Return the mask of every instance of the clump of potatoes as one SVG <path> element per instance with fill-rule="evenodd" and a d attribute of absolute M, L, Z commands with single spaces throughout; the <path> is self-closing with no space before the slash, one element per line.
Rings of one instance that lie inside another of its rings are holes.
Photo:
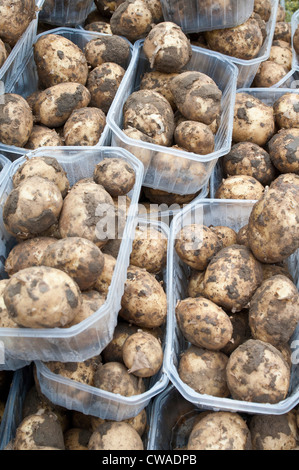
<path fill-rule="evenodd" d="M 129 42 L 124 38 L 117 35 L 103 35 L 96 39 L 92 39 L 80 47 L 71 40 L 61 35 L 49 33 L 41 36 L 35 43 L 33 47 L 34 62 L 38 79 L 38 89 L 28 96 L 9 93 L 4 94 L 3 101 L 0 107 L 1 128 L 0 141 L 4 144 L 32 150 L 44 146 L 94 146 L 99 142 L 106 126 L 106 116 L 130 61 L 131 52 Z M 0 42 L 0 64 L 5 55 L 3 46 Z"/>
<path fill-rule="evenodd" d="M 3 307 L 1 315 L 1 323 L 2 327 L 37 328 L 68 328 L 81 322 L 93 315 L 105 303 L 114 272 L 117 257 L 103 253 L 102 248 L 111 238 L 120 235 L 101 230 L 101 221 L 106 224 L 106 214 L 115 227 L 117 221 L 113 219 L 122 217 L 122 224 L 125 224 L 127 213 L 120 214 L 114 199 L 116 194 L 126 198 L 126 205 L 131 203 L 127 195 L 135 186 L 135 171 L 131 165 L 120 158 L 105 157 L 95 165 L 91 178 L 83 178 L 71 185 L 67 174 L 60 163 L 53 157 L 34 156 L 26 159 L 17 169 L 12 178 L 13 188 L 8 195 L 3 208 L 3 226 L 16 242 L 9 252 L 5 262 L 5 269 L 8 279 L 1 280 L 1 303 Z"/>

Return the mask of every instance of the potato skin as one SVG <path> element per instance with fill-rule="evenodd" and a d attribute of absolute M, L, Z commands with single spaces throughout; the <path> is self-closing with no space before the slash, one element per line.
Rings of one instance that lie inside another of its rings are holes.
<path fill-rule="evenodd" d="M 14 188 L 16 188 L 24 181 L 28 178 L 35 176 L 41 177 L 51 181 L 57 185 L 61 192 L 63 198 L 65 197 L 70 188 L 70 184 L 66 173 L 63 168 L 57 160 L 54 157 L 41 156 L 37 157 L 33 157 L 25 161 L 15 172 L 12 178 Z"/>
<path fill-rule="evenodd" d="M 150 10 L 144 2 L 140 0 L 126 0 L 117 7 L 110 18 L 110 26 L 113 34 L 116 35 L 123 36 L 133 43 L 139 39 L 146 36 L 150 31 L 153 20 L 153 18 Z"/>
<path fill-rule="evenodd" d="M 289 71 L 288 67 L 285 66 L 274 61 L 269 59 L 269 60 L 262 62 L 254 79 L 253 85 L 256 87 L 267 88 L 273 86 L 282 80 Z"/>
<path fill-rule="evenodd" d="M 211 260 L 206 270 L 204 278 L 203 285 L 205 296 L 226 310 L 234 312 L 239 311 L 246 307 L 257 288 L 261 285 L 263 277 L 261 264 L 255 259 L 251 252 L 247 247 L 239 245 L 233 245 L 219 251 Z"/>
<path fill-rule="evenodd" d="M 264 186 L 257 180 L 253 177 L 248 175 L 234 175 L 224 179 L 216 191 L 215 196 L 218 199 L 236 199 L 257 200 L 261 198 L 264 192 Z"/>
<path fill-rule="evenodd" d="M 181 380 L 192 388 L 196 393 L 205 394 L 217 397 L 225 398 L 229 396 L 229 392 L 226 381 L 226 368 L 228 360 L 226 355 L 219 351 L 210 351 L 204 348 L 199 348 L 193 345 L 191 345 L 187 350 L 182 353 L 178 368 L 178 373 Z"/>
<path fill-rule="evenodd" d="M 197 450 L 244 450 L 251 450 L 252 448 L 250 431 L 245 421 L 239 414 L 229 412 L 222 411 L 218 412 L 210 412 L 194 425 L 188 439 L 187 449 L 188 451 Z M 219 433 L 221 433 L 221 439 L 219 439 Z"/>
<path fill-rule="evenodd" d="M 181 114 L 189 120 L 202 122 L 207 125 L 212 124 L 215 119 L 221 114 L 221 102 L 222 92 L 214 81 L 207 75 L 197 71 L 187 71 L 181 73 L 171 81 L 170 86 L 174 99 L 175 103 Z"/>
<path fill-rule="evenodd" d="M 251 60 L 258 56 L 263 43 L 263 36 L 258 22 L 254 18 L 250 18 L 245 22 L 238 26 L 221 30 L 207 31 L 205 35 L 208 45 L 212 50 L 244 60 Z"/>
<path fill-rule="evenodd" d="M 274 112 L 275 118 L 276 123 L 279 129 L 290 129 L 299 127 L 299 97 L 297 93 L 286 93 L 277 99 L 273 105 Z"/>
<path fill-rule="evenodd" d="M 9 277 L 22 269 L 29 267 L 36 266 L 40 266 L 42 261 L 43 254 L 49 245 L 55 243 L 56 239 L 49 237 L 37 237 L 30 239 L 26 240 L 14 246 L 10 251 L 6 259 L 5 264 L 5 270 Z"/>
<path fill-rule="evenodd" d="M 23 419 L 17 428 L 13 446 L 13 450 L 20 450 L 18 451 L 27 450 L 65 450 L 63 434 L 62 428 L 55 414 L 50 412 L 43 412 L 45 413 L 30 415 Z"/>
<path fill-rule="evenodd" d="M 212 153 L 215 147 L 215 142 L 214 135 L 210 129 L 208 125 L 195 121 L 184 121 L 177 126 L 174 133 L 174 139 L 176 144 L 181 147 L 185 148 L 187 151 L 202 155 L 206 155 Z"/>
<path fill-rule="evenodd" d="M 234 112 L 233 135 L 233 140 L 235 143 L 242 142 L 251 142 L 261 146 L 265 145 L 275 133 L 275 121 L 273 107 L 266 104 L 257 98 L 246 93 L 238 92 L 236 96 Z"/>
<path fill-rule="evenodd" d="M 281 275 L 276 275 L 264 281 L 254 294 L 250 303 L 249 316 L 249 323 L 252 333 L 253 338 L 278 346 L 281 343 L 287 343 L 290 339 L 296 328 L 299 321 L 299 294 L 295 285 L 292 281 L 285 276 Z"/>
<path fill-rule="evenodd" d="M 125 284 L 125 288 L 121 303 L 122 308 L 119 315 L 126 320 L 140 327 L 153 328 L 163 325 L 166 319 L 167 311 L 167 300 L 166 295 L 161 285 L 151 273 L 149 273 L 144 269 L 133 266 L 129 266 L 127 273 L 127 280 Z"/>
<path fill-rule="evenodd" d="M 224 310 L 204 297 L 198 297 L 196 298 L 187 298 L 179 302 L 176 306 L 175 312 L 179 328 L 186 339 L 193 345 L 215 351 L 222 349 L 232 339 L 233 328 L 229 317 Z"/>
<path fill-rule="evenodd" d="M 64 125 L 63 132 L 65 145 L 72 146 L 93 146 L 98 143 L 104 130 L 106 123 L 106 118 L 105 114 L 101 109 L 93 107 L 86 107 L 76 110 L 74 110 Z"/>
<path fill-rule="evenodd" d="M 94 243 L 100 248 L 108 241 L 110 234 L 101 232 L 101 220 L 104 219 L 107 223 L 107 214 L 102 214 L 97 211 L 105 204 L 105 209 L 109 212 L 108 217 L 112 217 L 115 221 L 115 206 L 112 198 L 106 190 L 102 186 L 98 185 L 92 180 L 81 180 L 73 186 L 64 200 L 64 202 L 59 221 L 59 228 L 62 238 L 73 236 L 77 236 L 88 239 Z"/>
<path fill-rule="evenodd" d="M 30 136 L 25 148 L 33 150 L 40 147 L 55 146 L 63 146 L 64 142 L 55 130 L 56 129 L 50 129 L 44 126 L 34 125 Z"/>
<path fill-rule="evenodd" d="M 16 44 L 31 22 L 35 17 L 36 6 L 34 0 L 24 0 L 20 1 L 16 0 L 2 0 L 0 7 L 0 25 L 1 37 L 3 41 L 7 43 L 12 47 Z"/>
<path fill-rule="evenodd" d="M 42 258 L 41 263 L 42 265 L 47 266 L 61 270 L 69 275 L 78 285 L 81 291 L 85 291 L 93 288 L 104 267 L 104 257 L 100 249 L 94 243 L 87 239 L 80 237 L 67 237 L 49 245 L 46 249 Z"/>
<path fill-rule="evenodd" d="M 161 232 L 152 227 L 138 226 L 135 232 L 130 259 L 130 264 L 147 270 L 148 272 L 156 274 L 162 271 L 166 264 L 167 250 L 167 237 Z"/>
<path fill-rule="evenodd" d="M 136 376 L 145 378 L 154 376 L 160 369 L 163 363 L 163 351 L 159 340 L 153 335 L 147 332 L 138 330 L 137 332 L 129 336 L 128 337 L 123 345 L 122 351 L 123 361 L 128 368 L 128 372 Z"/>
<path fill-rule="evenodd" d="M 21 327 L 36 328 L 48 328 L 63 327 L 73 319 L 81 307 L 81 294 L 77 284 L 66 274 L 59 270 L 43 266 L 26 268 L 18 272 L 11 277 L 5 289 L 4 296 L 4 300 L 9 314 L 14 321 Z"/>
<path fill-rule="evenodd" d="M 296 436 L 297 432 L 296 427 L 296 420 L 295 413 L 292 411 L 285 414 L 277 416 L 273 415 L 254 415 L 250 421 L 249 425 L 253 447 L 253 450 L 264 451 L 271 450 L 269 451 L 278 450 L 293 450 L 296 446 Z"/>
<path fill-rule="evenodd" d="M 209 227 L 198 224 L 193 224 L 183 227 L 176 237 L 175 246 L 176 254 L 189 266 L 196 270 L 203 271 L 208 265 L 210 261 L 216 253 L 222 249 L 222 243 L 216 234 L 212 232 Z"/>
<path fill-rule="evenodd" d="M 150 67 L 155 70 L 160 72 L 173 73 L 179 72 L 190 60 L 192 56 L 192 51 L 190 41 L 183 32 L 180 26 L 170 21 L 164 21 L 154 26 L 145 39 L 143 47 L 143 50 L 150 63 Z"/>
<path fill-rule="evenodd" d="M 97 277 L 97 279 L 94 288 L 95 289 L 100 293 L 105 296 L 109 295 L 108 294 L 109 287 L 111 283 L 116 263 L 116 259 L 111 255 L 106 253 L 103 253 L 104 261 L 104 266 L 101 275 Z"/>
<path fill-rule="evenodd" d="M 46 34 L 38 39 L 34 45 L 34 59 L 37 67 L 37 71 L 39 79 L 43 88 L 48 88 L 60 83 L 69 82 L 75 82 L 85 85 L 87 80 L 89 70 L 85 56 L 82 50 L 70 40 L 60 35 L 54 34 Z"/>
<path fill-rule="evenodd" d="M 0 328 L 17 328 L 18 326 L 12 319 L 8 313 L 4 300 L 4 297 L 3 297 L 5 289 L 9 281 L 9 279 L 1 279 L 0 282 Z M 0 386 L 3 387 L 3 384 Z M 1 412 L 0 415 L 1 417 Z"/>
<path fill-rule="evenodd" d="M 0 132 L 0 141 L 4 144 L 23 148 L 28 141 L 33 127 L 33 117 L 32 112 L 26 100 L 22 96 L 15 94 L 4 94 L 3 99 L 0 104 L 0 117 L 1 121 Z"/>
<path fill-rule="evenodd" d="M 285 399 L 289 390 L 290 378 L 290 370 L 281 353 L 272 345 L 258 340 L 250 339 L 241 345 L 230 355 L 226 369 L 227 381 L 233 399 L 259 403 L 266 403 L 275 404 Z M 271 364 L 271 368 L 269 370 L 269 364 Z"/>
<path fill-rule="evenodd" d="M 248 241 L 250 248 L 257 259 L 263 263 L 275 263 L 280 262 L 289 257 L 299 246 L 299 238 L 298 223 L 295 221 L 298 216 L 298 189 L 291 185 L 291 189 L 286 187 L 271 189 L 264 193 L 263 197 L 258 201 L 254 205 L 249 218 L 248 231 Z"/>
<path fill-rule="evenodd" d="M 125 74 L 125 69 L 116 63 L 110 62 L 106 62 L 93 69 L 89 74 L 86 86 L 90 93 L 91 98 L 90 103 L 91 106 L 99 108 L 106 114 L 107 114 L 121 82 Z"/>
<path fill-rule="evenodd" d="M 276 134 L 272 138 L 269 142 L 269 151 L 270 157 L 274 166 L 278 169 L 280 173 L 294 173 L 299 174 L 299 147 L 298 143 L 299 139 L 299 128 L 289 128 L 287 129 L 282 129 Z"/>
<path fill-rule="evenodd" d="M 6 60 L 8 56 L 8 53 L 4 43 L 0 38 L 0 67 L 2 67 L 2 66 Z"/>
<path fill-rule="evenodd" d="M 156 70 L 145 72 L 141 79 L 139 87 L 140 90 L 144 90 L 144 89 L 157 91 L 163 95 L 167 99 L 171 106 L 174 111 L 176 110 L 176 105 L 175 105 L 172 93 L 170 89 L 170 81 L 179 74 L 175 72 L 173 73 L 160 72 Z"/>
<path fill-rule="evenodd" d="M 131 374 L 129 374 L 125 365 L 121 363 L 115 362 L 109 362 L 100 366 L 95 373 L 94 380 L 94 386 L 103 390 L 113 393 L 119 394 L 126 397 L 133 396 L 137 395 L 144 392 L 144 384 L 142 380 Z"/>
<path fill-rule="evenodd" d="M 135 183 L 135 172 L 133 168 L 129 163 L 124 160 L 120 158 L 104 158 L 101 162 L 97 164 L 94 170 L 93 176 L 94 180 L 97 184 L 102 185 L 106 190 L 112 197 L 124 196 L 130 192 L 133 188 Z"/>
<path fill-rule="evenodd" d="M 4 225 L 8 232 L 19 239 L 26 239 L 44 232 L 57 222 L 60 215 L 63 203 L 63 199 L 60 191 L 57 185 L 53 182 L 37 176 L 33 176 L 24 180 L 18 187 L 12 190 L 5 201 L 3 211 L 3 219 Z"/>
<path fill-rule="evenodd" d="M 121 37 L 116 35 L 110 36 L 102 36 L 98 38 L 90 40 L 85 47 L 85 55 L 88 63 L 94 68 L 106 62 L 112 62 L 117 64 L 125 69 L 127 67 L 130 56 L 130 47 L 129 43 L 125 39 Z"/>
<path fill-rule="evenodd" d="M 61 376 L 75 381 L 81 383 L 88 385 L 93 386 L 94 382 L 94 376 L 97 369 L 101 363 L 99 357 L 94 357 L 83 362 L 68 362 L 50 361 L 46 363 L 47 368 L 53 373 Z"/>
<path fill-rule="evenodd" d="M 90 438 L 88 446 L 88 450 L 128 450 L 137 451 L 144 450 L 144 445 L 138 433 L 130 424 L 123 422 L 118 422 L 108 421 L 99 425 L 97 429 Z"/>
<path fill-rule="evenodd" d="M 174 129 L 174 115 L 171 106 L 165 97 L 159 93 L 152 90 L 140 90 L 132 93 L 125 102 L 123 110 L 124 118 L 123 128 L 126 129 L 132 127 L 140 131 L 149 137 L 153 139 L 155 144 L 169 146 L 172 144 Z"/>
<path fill-rule="evenodd" d="M 90 104 L 91 97 L 90 93 L 84 85 L 73 82 L 61 83 L 48 88 L 41 93 L 38 100 L 37 109 L 38 107 L 37 121 L 46 126 L 51 128 L 55 128 L 63 126 L 74 110 L 86 107 Z"/>

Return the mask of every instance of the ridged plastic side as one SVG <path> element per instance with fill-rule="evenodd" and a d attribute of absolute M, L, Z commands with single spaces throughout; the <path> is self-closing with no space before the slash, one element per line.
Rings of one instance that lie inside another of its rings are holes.
<path fill-rule="evenodd" d="M 57 26 L 71 26 L 73 27 L 84 23 L 94 4 L 93 0 L 55 0 L 54 1 L 45 0 L 43 8 L 40 14 L 40 21 L 45 23 L 50 24 Z"/>

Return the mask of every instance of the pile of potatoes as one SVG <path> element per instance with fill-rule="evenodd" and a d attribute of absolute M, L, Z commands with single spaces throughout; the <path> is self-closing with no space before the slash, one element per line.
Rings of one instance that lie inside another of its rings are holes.
<path fill-rule="evenodd" d="M 298 217 L 299 213 L 299 179 L 297 175 L 288 174 L 277 177 L 265 193 L 253 206 L 247 225 L 237 231 L 228 226 L 207 226 L 195 223 L 182 227 L 175 238 L 174 250 L 180 260 L 189 268 L 190 274 L 188 279 L 186 296 L 178 301 L 174 312 L 179 330 L 186 342 L 186 349 L 180 354 L 178 369 L 179 378 L 198 393 L 219 397 L 251 402 L 276 404 L 285 399 L 289 392 L 292 362 L 291 357 L 292 353 L 289 343 L 299 321 L 299 293 L 288 268 L 287 259 L 299 249 Z"/>
<path fill-rule="evenodd" d="M 23 35 L 30 24 L 36 17 L 36 7 L 35 0 L 2 0 L 0 7 L 0 68 L 2 66 L 8 57 L 11 51 L 18 41 Z"/>
<path fill-rule="evenodd" d="M 271 106 L 256 96 L 242 92 L 237 93 L 235 102 L 233 132 L 233 141 L 231 151 L 221 160 L 222 181 L 216 189 L 215 197 L 219 199 L 244 199 L 257 200 L 261 198 L 269 186 L 279 175 L 292 175 L 293 180 L 299 173 L 299 145 L 298 141 L 299 113 L 299 95 L 296 91 L 283 93 Z"/>
<path fill-rule="evenodd" d="M 291 450 L 298 450 L 299 428 L 299 416 L 298 409 L 295 408 L 288 413 L 281 415 L 267 415 L 259 414 L 246 415 L 237 413 L 222 411 L 206 411 L 202 412 L 194 410 L 193 412 L 180 416 L 173 431 L 173 438 L 171 443 L 174 450 L 185 450 L 189 451 L 206 450 L 210 451 L 219 450 L 231 450 L 243 451 L 254 450 L 258 451 Z M 182 442 L 186 444 L 183 447 Z"/>
<path fill-rule="evenodd" d="M 110 36 L 104 36 L 88 41 L 83 50 L 69 39 L 61 35 L 49 33 L 40 37 L 34 45 L 34 59 L 39 82 L 38 90 L 25 98 L 17 94 L 7 92 L 0 107 L 0 117 L 1 121 L 0 140 L 3 144 L 29 149 L 34 149 L 45 146 L 93 146 L 98 143 L 106 125 L 106 116 L 120 84 L 123 78 L 130 59 L 130 45 L 126 39 L 116 35 Z"/>
<path fill-rule="evenodd" d="M 16 242 L 6 258 L 5 268 L 8 279 L 1 279 L 1 327 L 18 328 L 68 328 L 81 322 L 99 309 L 105 302 L 115 267 L 130 200 L 127 195 L 135 184 L 135 172 L 131 165 L 121 158 L 105 158 L 95 165 L 93 177 L 81 179 L 71 186 L 66 172 L 54 157 L 35 157 L 26 160 L 16 171 L 13 176 L 13 188 L 8 195 L 3 207 L 3 226 Z M 118 210 L 118 196 L 123 196 L 126 200 L 127 208 Z M 108 228 L 111 220 L 112 229 Z"/>
<path fill-rule="evenodd" d="M 143 410 L 135 417 L 122 421 L 103 420 L 94 416 L 88 415 L 53 404 L 41 391 L 36 375 L 34 373 L 34 382 L 27 392 L 24 401 L 19 423 L 12 441 L 6 446 L 5 450 L 128 450 L 143 450 L 146 436 L 148 422 L 147 411 Z"/>

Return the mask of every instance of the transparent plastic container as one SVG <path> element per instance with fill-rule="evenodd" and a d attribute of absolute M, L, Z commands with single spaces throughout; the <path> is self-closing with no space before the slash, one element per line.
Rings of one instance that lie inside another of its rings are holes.
<path fill-rule="evenodd" d="M 51 402 L 69 409 L 78 411 L 90 415 L 96 416 L 103 419 L 119 421 L 130 418 L 137 415 L 149 404 L 151 400 L 165 389 L 168 384 L 168 378 L 165 373 L 164 368 L 164 364 L 156 375 L 148 379 L 144 379 L 146 387 L 146 391 L 138 395 L 127 397 L 90 386 L 63 377 L 51 372 L 45 363 L 40 361 L 35 362 L 38 380 L 42 392 Z M 169 231 L 169 227 L 161 222 L 155 221 L 145 221 L 138 218 L 138 224 L 156 228 L 168 237 Z M 166 282 L 166 269 L 163 276 Z M 166 292 L 168 286 L 165 282 Z M 164 349 L 165 345 L 162 341 L 162 346 Z"/>
<path fill-rule="evenodd" d="M 86 19 L 88 15 L 92 9 L 94 4 L 93 0 L 48 0 L 44 0 L 44 5 L 42 10 L 40 13 L 40 21 L 44 23 L 51 24 L 57 26 L 68 26 L 72 27 L 83 24 Z"/>
<path fill-rule="evenodd" d="M 299 89 L 291 88 L 278 88 L 272 87 L 270 88 L 248 88 L 238 89 L 236 93 L 246 93 L 251 95 L 259 99 L 266 104 L 272 107 L 276 101 L 282 96 L 287 93 L 299 93 Z M 210 197 L 215 198 L 216 191 L 221 183 L 224 176 L 223 167 L 223 161 L 219 159 L 215 167 L 210 179 Z"/>
<path fill-rule="evenodd" d="M 6 175 L 11 165 L 11 161 L 4 155 L 0 154 L 0 185 L 5 181 Z"/>
<path fill-rule="evenodd" d="M 192 57 L 186 69 L 199 71 L 206 74 L 212 78 L 222 91 L 222 113 L 221 122 L 215 138 L 215 151 L 208 155 L 200 155 L 163 146 L 135 140 L 126 136 L 122 129 L 123 123 L 123 107 L 128 97 L 135 91 L 139 89 L 141 79 L 143 74 L 150 70 L 150 64 L 143 52 L 143 40 L 139 40 L 134 45 L 134 57 L 120 86 L 107 116 L 107 124 L 111 131 L 111 144 L 125 148 L 133 154 L 142 158 L 145 166 L 145 173 L 144 186 L 177 194 L 195 194 L 207 184 L 218 158 L 230 151 L 237 76 L 238 72 L 236 67 L 228 60 L 219 54 L 192 46 Z M 174 162 L 173 167 L 174 171 L 170 173 L 169 170 L 160 170 L 153 162 L 154 155 L 161 152 Z M 195 165 L 198 162 L 202 163 L 200 173 L 196 172 Z M 186 170 L 186 160 L 194 163 L 193 167 Z"/>
<path fill-rule="evenodd" d="M 38 23 L 39 14 L 45 0 L 36 0 L 36 5 L 38 9 L 36 12 L 36 17 L 31 22 L 21 37 L 13 48 L 11 52 L 6 60 L 0 69 L 0 95 L 2 92 L 2 86 L 5 85 L 11 81 L 18 75 L 19 71 L 23 64 L 23 60 L 25 56 L 29 53 L 34 42 L 37 33 Z"/>
<path fill-rule="evenodd" d="M 265 39 L 262 47 L 257 57 L 253 59 L 249 60 L 240 59 L 226 55 L 222 55 L 229 60 L 237 66 L 239 74 L 238 75 L 237 88 L 250 87 L 261 63 L 269 58 L 273 40 L 276 22 L 279 0 L 271 0 L 272 9 L 271 14 L 269 20 L 266 24 L 267 35 Z"/>
<path fill-rule="evenodd" d="M 292 68 L 295 71 L 299 71 L 299 59 L 298 55 L 295 50 L 293 44 L 293 38 L 296 31 L 299 25 L 299 8 L 292 16 L 291 22 L 292 46 L 293 55 Z"/>
<path fill-rule="evenodd" d="M 13 163 L 5 185 L 0 190 L 0 231 L 2 242 L 0 246 L 0 278 L 7 278 L 5 271 L 5 259 L 15 243 L 14 237 L 10 236 L 4 228 L 2 216 L 3 206 L 12 187 L 12 176 L 26 158 L 37 156 L 50 156 L 55 157 L 67 173 L 71 186 L 81 178 L 92 177 L 95 165 L 103 159 L 116 157 L 124 160 L 132 166 L 136 175 L 134 187 L 128 195 L 131 201 L 113 276 L 106 301 L 101 308 L 90 317 L 78 324 L 68 328 L 33 329 L 29 328 L 0 328 L 0 339 L 7 353 L 16 360 L 31 361 L 35 360 L 73 362 L 80 362 L 99 354 L 110 341 L 113 335 L 124 287 L 132 244 L 132 237 L 134 233 L 136 223 L 135 218 L 138 212 L 138 203 L 143 176 L 143 168 L 140 162 L 128 152 L 123 149 L 111 147 L 86 147 L 78 149 L 77 147 L 50 147 L 39 149 L 18 160 Z"/>
<path fill-rule="evenodd" d="M 32 373 L 30 367 L 23 367 L 16 371 L 13 375 L 12 381 L 4 412 L 0 426 L 0 451 L 5 450 L 5 447 L 15 438 L 16 430 L 22 419 L 23 406 L 26 395 L 33 383 Z"/>
<path fill-rule="evenodd" d="M 198 223 L 206 225 L 226 225 L 237 231 L 247 223 L 255 201 L 231 200 L 223 200 L 211 199 L 191 204 L 173 219 L 170 230 L 167 267 L 168 273 L 167 279 L 168 287 L 168 312 L 165 357 L 165 370 L 171 382 L 183 397 L 188 401 L 201 408 L 217 411 L 221 410 L 226 411 L 250 413 L 279 415 L 287 412 L 294 408 L 299 402 L 299 362 L 296 358 L 299 339 L 299 325 L 289 343 L 294 357 L 291 375 L 291 381 L 288 396 L 282 401 L 276 404 L 258 403 L 235 400 L 231 398 L 221 398 L 198 393 L 180 379 L 178 372 L 179 357 L 189 344 L 184 338 L 176 322 L 175 313 L 175 307 L 178 301 L 187 297 L 187 289 L 189 269 L 179 258 L 175 251 L 174 246 L 176 235 L 182 227 L 191 223 Z M 288 267 L 299 290 L 299 250 L 288 259 Z"/>
<path fill-rule="evenodd" d="M 30 51 L 25 58 L 23 55 L 21 64 L 22 68 L 19 67 L 19 73 L 13 80 L 6 83 L 5 92 L 19 94 L 25 98 L 39 89 L 39 83 L 37 69 L 34 59 L 33 49 L 30 47 Z M 42 33 L 35 37 L 34 43 L 41 37 L 50 34 L 60 35 L 70 40 L 83 50 L 86 44 L 91 40 L 103 36 L 103 34 L 99 33 L 84 31 L 86 30 L 59 27 Z M 6 145 L 0 142 L 0 151 L 4 152 L 13 161 L 17 156 L 21 156 L 31 151 L 30 150 L 13 146 Z M 106 146 L 110 145 L 110 133 L 107 123 L 96 146 Z M 133 45 L 128 41 L 130 48 L 130 57 L 127 65 L 129 65 L 133 57 Z"/>
<path fill-rule="evenodd" d="M 218 1 L 208 2 L 205 0 L 161 0 L 161 4 L 165 21 L 171 21 L 179 25 L 185 33 L 192 33 L 233 27 L 242 24 L 250 17 L 253 12 L 254 4 L 254 0 L 233 0 L 226 5 Z"/>

